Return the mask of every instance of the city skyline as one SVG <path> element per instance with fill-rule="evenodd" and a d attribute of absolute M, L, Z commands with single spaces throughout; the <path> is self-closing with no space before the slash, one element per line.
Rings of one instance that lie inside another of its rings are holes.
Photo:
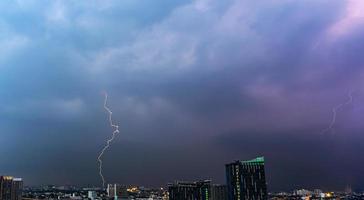
<path fill-rule="evenodd" d="M 364 50 L 364 3 L 360 0 L 305 0 L 301 1 L 283 0 L 270 0 L 262 2 L 234 0 L 219 1 L 215 0 L 155 0 L 151 1 L 133 0 L 49 1 L 17 0 L 0 2 L 0 133 L 0 174 L 22 177 L 28 185 L 54 184 L 59 185 L 101 185 L 97 157 L 113 131 L 104 110 L 104 91 L 109 95 L 108 103 L 113 113 L 113 119 L 120 132 L 103 157 L 103 175 L 108 183 L 154 186 L 160 186 L 175 180 L 197 180 L 211 179 L 218 183 L 225 183 L 224 165 L 234 160 L 246 160 L 264 155 L 266 160 L 266 176 L 268 191 L 286 191 L 298 188 L 340 190 L 349 185 L 355 190 L 364 190 L 364 164 L 362 153 L 364 149 L 364 125 L 361 121 L 364 115 L 364 60 L 361 54 Z"/>

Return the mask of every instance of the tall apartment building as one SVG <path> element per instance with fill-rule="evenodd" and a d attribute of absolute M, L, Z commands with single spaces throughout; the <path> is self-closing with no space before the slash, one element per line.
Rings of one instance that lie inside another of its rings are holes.
<path fill-rule="evenodd" d="M 0 176 L 0 200 L 20 200 L 22 199 L 22 195 L 23 183 L 22 179 L 18 178 L 14 178 L 10 176 Z"/>
<path fill-rule="evenodd" d="M 265 177 L 264 157 L 259 157 L 252 160 L 244 161 L 237 161 L 225 165 L 226 169 L 226 175 L 228 195 L 228 200 L 267 200 L 268 196 L 267 193 L 267 189 Z"/>

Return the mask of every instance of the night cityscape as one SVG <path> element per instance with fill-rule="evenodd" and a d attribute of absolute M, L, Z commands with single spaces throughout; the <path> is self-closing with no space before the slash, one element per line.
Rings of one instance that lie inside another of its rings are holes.
<path fill-rule="evenodd" d="M 364 65 L 364 0 L 121 0 L 1 0 L 0 8 L 0 200 L 237 200 L 364 200 Z"/>
<path fill-rule="evenodd" d="M 353 192 L 350 186 L 346 187 L 343 191 L 324 191 L 320 189 L 309 190 L 305 189 L 298 189 L 288 192 L 282 192 L 268 193 L 265 175 L 265 161 L 264 157 L 258 157 L 254 159 L 245 161 L 237 160 L 231 163 L 225 165 L 226 177 L 226 184 L 215 184 L 210 180 L 184 181 L 175 181 L 166 185 L 166 187 L 154 188 L 148 188 L 141 186 L 131 186 L 119 184 L 107 184 L 106 188 L 100 187 L 96 187 L 62 186 L 48 185 L 32 187 L 23 187 L 23 180 L 20 178 L 15 178 L 8 176 L 0 176 L 0 198 L 6 200 L 17 200 L 21 199 L 25 200 L 46 199 L 62 199 L 81 200 L 85 199 L 94 200 L 101 199 L 122 200 L 132 199 L 139 200 L 222 200 L 238 200 L 243 199 L 260 200 L 283 200 L 285 199 L 310 200 L 364 199 L 364 192 Z"/>

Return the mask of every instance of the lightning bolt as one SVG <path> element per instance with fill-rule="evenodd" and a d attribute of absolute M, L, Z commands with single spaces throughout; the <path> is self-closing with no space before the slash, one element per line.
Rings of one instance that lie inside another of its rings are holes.
<path fill-rule="evenodd" d="M 104 188 L 105 186 L 105 179 L 102 172 L 103 172 L 102 167 L 103 166 L 102 157 L 107 149 L 110 147 L 110 143 L 114 140 L 115 136 L 119 133 L 119 126 L 113 123 L 112 118 L 112 112 L 107 106 L 108 95 L 105 91 L 104 109 L 107 111 L 108 115 L 108 118 L 110 126 L 113 128 L 112 136 L 106 141 L 106 144 L 101 151 L 97 159 L 99 164 L 99 174 L 102 180 L 102 184 Z"/>
<path fill-rule="evenodd" d="M 321 134 L 323 134 L 331 130 L 332 131 L 334 126 L 336 122 L 337 114 L 338 110 L 345 106 L 346 106 L 352 103 L 353 101 L 353 91 L 350 91 L 348 94 L 348 100 L 346 102 L 339 104 L 334 107 L 333 106 L 332 113 L 332 119 L 330 125 L 325 129 L 321 131 Z"/>

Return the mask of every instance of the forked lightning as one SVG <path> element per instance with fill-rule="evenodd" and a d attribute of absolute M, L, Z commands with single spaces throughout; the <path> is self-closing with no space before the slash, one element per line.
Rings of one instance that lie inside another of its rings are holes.
<path fill-rule="evenodd" d="M 119 126 L 115 124 L 113 124 L 112 117 L 112 112 L 107 106 L 108 95 L 105 91 L 104 109 L 108 112 L 108 118 L 110 125 L 113 129 L 112 135 L 111 138 L 106 141 L 106 144 L 101 151 L 97 159 L 98 159 L 99 165 L 99 174 L 102 180 L 102 184 L 104 188 L 105 186 L 105 179 L 103 175 L 103 171 L 102 168 L 103 166 L 102 157 L 106 150 L 110 147 L 110 143 L 114 140 L 115 136 L 119 133 Z"/>
<path fill-rule="evenodd" d="M 321 131 L 321 134 L 323 134 L 331 130 L 332 131 L 336 122 L 337 115 L 337 111 L 341 108 L 352 103 L 353 101 L 353 91 L 350 91 L 348 94 L 348 100 L 346 102 L 339 104 L 332 109 L 332 113 L 333 113 L 331 122 L 329 126 L 325 129 Z"/>

